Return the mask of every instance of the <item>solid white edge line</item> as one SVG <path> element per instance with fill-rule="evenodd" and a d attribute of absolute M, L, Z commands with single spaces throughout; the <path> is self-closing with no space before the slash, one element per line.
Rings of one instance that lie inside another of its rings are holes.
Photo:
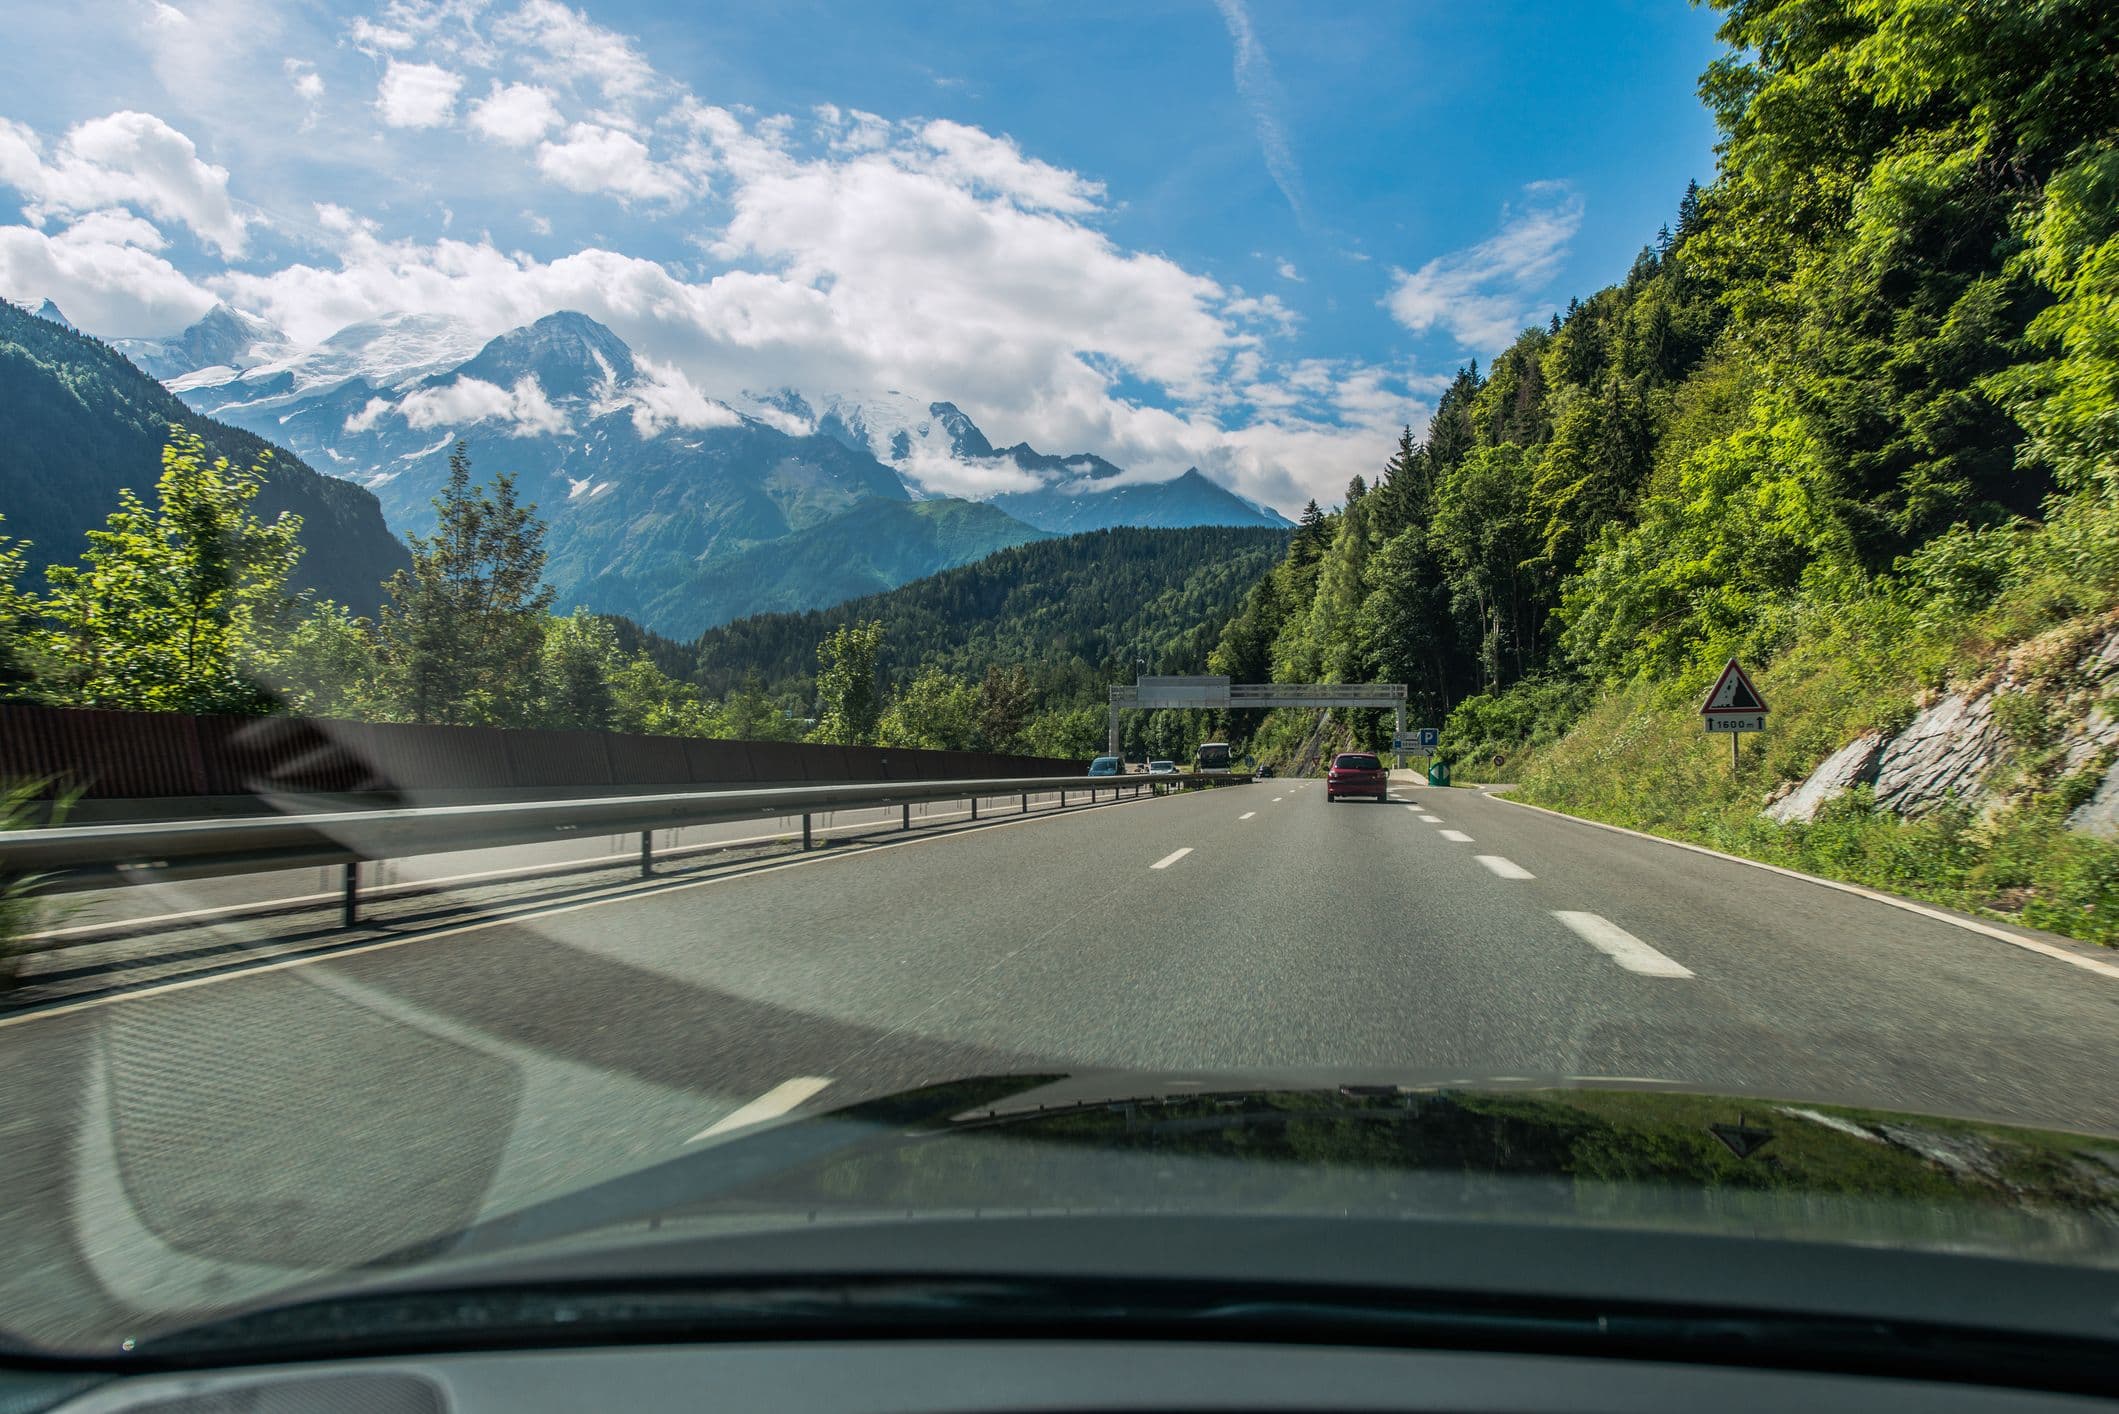
<path fill-rule="evenodd" d="M 1158 870 L 1166 869 L 1192 852 L 1192 847 L 1181 847 L 1150 866 L 1151 869 Z"/>
<path fill-rule="evenodd" d="M 1475 860 L 1499 878 L 1514 880 L 1527 880 L 1534 879 L 1535 875 L 1505 857 L 1494 855 L 1474 855 Z"/>
<path fill-rule="evenodd" d="M 1863 898 L 1947 924 L 2068 963 L 2098 974 L 2119 979 L 2119 967 L 2031 938 L 1872 889 L 1722 852 L 1712 848 L 1569 814 L 1554 809 L 1511 799 L 1507 795 L 1481 790 L 1477 794 L 1520 808 L 1532 809 L 1569 822 L 1653 842 L 1780 875 Z"/>
<path fill-rule="evenodd" d="M 1455 829 L 1445 829 L 1438 832 L 1442 839 L 1455 843 L 1473 843 L 1473 837 L 1466 833 Z"/>
<path fill-rule="evenodd" d="M 90 997 L 0 1017 L 0 1029 L 264 974 L 351 958 L 515 924 L 526 924 L 637 898 L 652 897 L 747 880 L 793 869 L 846 861 L 885 851 L 972 838 L 991 831 L 1076 817 L 1079 812 L 1149 803 L 1157 797 L 1143 796 L 1106 804 L 999 819 L 978 831 L 918 836 L 864 846 L 841 853 L 819 853 L 725 875 L 620 886 L 603 895 L 556 906 L 475 920 L 451 927 L 278 959 L 258 965 L 160 983 L 129 991 Z"/>
<path fill-rule="evenodd" d="M 1693 972 L 1601 915 L 1583 911 L 1557 910 L 1552 914 L 1557 920 L 1626 970 L 1642 975 L 1689 980 L 1695 976 Z"/>
<path fill-rule="evenodd" d="M 688 1144 L 737 1129 L 749 1127 L 778 1117 L 790 1111 L 832 1083 L 831 1077 L 810 1077 L 790 1078 L 684 1141 Z"/>

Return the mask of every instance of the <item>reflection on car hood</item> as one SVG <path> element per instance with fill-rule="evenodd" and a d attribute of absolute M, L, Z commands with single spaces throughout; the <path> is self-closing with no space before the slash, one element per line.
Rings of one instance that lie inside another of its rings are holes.
<path fill-rule="evenodd" d="M 463 1250 L 487 1250 L 614 1225 L 802 1216 L 803 1221 L 980 1214 L 1213 1213 L 1421 1218 L 1614 1226 L 1893 1245 L 2119 1267 L 2119 1140 L 1938 1117 L 1688 1091 L 1652 1082 L 1478 1081 L 1299 1073 L 1263 1076 L 1100 1073 L 976 1078 L 894 1094 L 748 1131 L 663 1165 L 515 1214 L 467 1235 Z"/>

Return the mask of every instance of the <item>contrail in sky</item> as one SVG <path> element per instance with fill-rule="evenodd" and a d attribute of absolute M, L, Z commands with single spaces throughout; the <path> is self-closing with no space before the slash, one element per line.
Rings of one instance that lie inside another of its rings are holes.
<path fill-rule="evenodd" d="M 1234 44 L 1234 80 L 1253 117 L 1267 169 L 1299 221 L 1307 220 L 1301 173 L 1279 115 L 1281 93 L 1264 50 L 1259 43 L 1242 0 L 1216 0 Z"/>

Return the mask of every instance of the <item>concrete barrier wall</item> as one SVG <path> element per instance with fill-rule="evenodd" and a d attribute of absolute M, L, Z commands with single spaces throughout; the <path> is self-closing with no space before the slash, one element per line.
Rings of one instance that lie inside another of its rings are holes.
<path fill-rule="evenodd" d="M 1082 775 L 1086 762 L 1009 754 L 658 737 L 633 734 L 365 723 L 293 717 L 224 717 L 0 704 L 0 782 L 48 781 L 92 801 L 303 795 L 383 795 L 442 792 L 518 794 L 539 789 L 570 796 L 603 788 L 624 792 L 643 788 Z"/>

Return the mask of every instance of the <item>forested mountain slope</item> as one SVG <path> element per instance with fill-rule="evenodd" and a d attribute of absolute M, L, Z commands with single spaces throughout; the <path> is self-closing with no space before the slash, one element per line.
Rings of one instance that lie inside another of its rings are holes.
<path fill-rule="evenodd" d="M 374 494 L 348 482 L 320 475 L 298 457 L 254 435 L 193 411 L 108 345 L 0 300 L 0 488 L 0 533 L 33 543 L 26 556 L 32 568 L 79 555 L 85 531 L 103 526 L 125 487 L 146 495 L 155 485 L 171 423 L 182 424 L 201 436 L 209 453 L 246 468 L 269 450 L 272 468 L 255 509 L 267 519 L 286 509 L 303 517 L 300 540 L 305 549 L 292 585 L 373 614 L 383 580 L 410 561 L 405 548 L 387 528 Z"/>
<path fill-rule="evenodd" d="M 2083 0 L 1744 0 L 1724 6 L 1727 54 L 1700 83 L 1723 136 L 1715 181 L 1685 198 L 1621 283 L 1592 294 L 1455 380 L 1422 438 L 1403 438 L 1373 488 L 1357 482 L 1337 512 L 1313 511 L 1222 633 L 1213 664 L 1236 677 L 1406 680 L 1419 717 L 1442 720 L 1461 768 L 1522 772 L 1539 798 L 1991 906 L 2021 909 L 2045 925 L 2119 939 L 2119 851 L 2084 834 L 2084 802 L 2101 790 L 2117 795 L 2109 681 L 2093 668 L 2119 587 L 2119 83 L 2119 11 Z M 1823 819 L 1755 832 L 1760 809 L 1865 731 L 1887 739 L 1950 694 L 2006 717 L 1987 773 L 1910 821 L 1869 810 L 1870 787 L 1860 782 Z M 1736 771 L 1690 709 L 1729 655 L 1755 668 L 1775 713 Z M 1557 737 L 1586 708 L 1582 734 L 1524 759 L 1522 747 Z M 1292 742 L 1307 722 L 1267 723 L 1260 743 Z M 1980 695 L 1998 682 L 2030 685 L 2009 702 Z"/>
<path fill-rule="evenodd" d="M 709 631 L 692 645 L 684 668 L 713 696 L 754 678 L 775 689 L 806 682 L 817 668 L 817 645 L 840 625 L 878 620 L 883 626 L 880 666 L 885 681 L 903 681 L 926 669 L 977 678 L 991 667 L 1027 667 L 1043 702 L 1099 694 L 1107 668 L 1129 681 L 1143 660 L 1148 672 L 1197 670 L 1218 625 L 1286 543 L 1287 532 L 1263 528 L 1194 527 L 1174 529 L 1114 528 L 1019 545 L 967 565 L 820 611 L 752 616 Z"/>
<path fill-rule="evenodd" d="M 592 578 L 581 581 L 574 598 L 588 605 L 620 604 L 665 635 L 699 633 L 751 613 L 792 611 L 819 604 L 831 604 L 904 584 L 938 569 L 974 562 L 999 549 L 1043 538 L 1042 534 L 991 505 L 951 498 L 916 501 L 865 499 L 837 515 L 806 526 L 800 533 L 769 541 L 700 564 L 687 579 L 661 581 L 642 575 L 629 585 Z"/>

